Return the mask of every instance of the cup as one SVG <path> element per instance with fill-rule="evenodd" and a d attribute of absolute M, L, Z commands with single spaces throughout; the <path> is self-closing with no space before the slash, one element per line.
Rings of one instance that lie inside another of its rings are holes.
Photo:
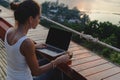
<path fill-rule="evenodd" d="M 72 52 L 68 52 L 69 57 L 70 61 L 66 64 L 71 65 L 72 61 L 71 58 L 73 57 L 73 53 Z"/>

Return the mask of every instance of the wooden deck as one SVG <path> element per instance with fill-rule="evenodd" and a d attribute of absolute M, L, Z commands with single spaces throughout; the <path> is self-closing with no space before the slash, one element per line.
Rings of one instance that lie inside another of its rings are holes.
<path fill-rule="evenodd" d="M 114 80 L 112 79 L 116 80 L 120 80 L 120 67 L 117 66 L 106 60 L 92 52 L 84 47 L 72 41 L 71 41 L 69 49 L 69 51 L 73 52 L 73 60 L 71 65 L 69 66 L 76 71 L 81 74 L 89 80 L 111 80 L 109 79 Z M 36 30 L 31 30 L 28 35 L 31 38 L 39 43 L 40 41 L 40 43 L 44 43 L 48 32 L 48 29 L 45 28 L 39 25 Z"/>
<path fill-rule="evenodd" d="M 73 52 L 73 58 L 71 66 L 70 64 L 69 66 L 77 72 L 85 77 L 89 80 L 120 80 L 120 67 L 117 66 L 108 61 L 92 52 L 84 47 L 72 41 L 70 43 L 69 51 Z M 38 27 L 34 30 L 31 29 L 28 34 L 27 36 L 31 38 L 38 43 L 44 43 L 48 32 L 48 29 L 40 25 L 38 25 Z M 5 80 L 6 74 L 6 54 L 4 46 L 3 41 L 0 40 L 0 80 Z M 13 18 L 7 17 L 5 19 L 12 24 L 13 24 L 14 21 Z"/>

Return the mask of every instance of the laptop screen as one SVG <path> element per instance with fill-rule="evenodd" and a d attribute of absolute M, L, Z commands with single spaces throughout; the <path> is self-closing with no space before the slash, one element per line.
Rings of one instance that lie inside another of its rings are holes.
<path fill-rule="evenodd" d="M 70 42 L 72 34 L 72 33 L 67 31 L 55 28 L 50 28 L 49 31 L 46 41 L 46 44 L 48 44 L 61 49 L 66 50 L 64 51 L 68 50 L 68 49 Z"/>

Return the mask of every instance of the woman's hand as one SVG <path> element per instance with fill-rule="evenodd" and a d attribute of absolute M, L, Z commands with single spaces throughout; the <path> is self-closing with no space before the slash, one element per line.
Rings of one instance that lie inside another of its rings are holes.
<path fill-rule="evenodd" d="M 68 54 L 64 54 L 66 55 L 63 55 L 59 57 L 54 60 L 54 63 L 56 66 L 62 63 L 66 63 L 70 61 L 69 55 Z"/>
<path fill-rule="evenodd" d="M 35 44 L 35 48 L 37 49 L 41 49 L 46 47 L 46 44 L 41 43 L 43 44 L 37 44 L 39 43 Z"/>

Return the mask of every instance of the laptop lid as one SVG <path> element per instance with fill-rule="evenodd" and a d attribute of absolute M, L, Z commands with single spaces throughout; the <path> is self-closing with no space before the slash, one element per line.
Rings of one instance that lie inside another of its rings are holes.
<path fill-rule="evenodd" d="M 52 28 L 52 26 L 49 30 L 48 35 L 46 40 L 46 44 L 59 48 L 63 50 L 67 51 L 69 46 L 72 34 L 72 33 L 65 30 L 58 29 L 56 28 Z"/>

